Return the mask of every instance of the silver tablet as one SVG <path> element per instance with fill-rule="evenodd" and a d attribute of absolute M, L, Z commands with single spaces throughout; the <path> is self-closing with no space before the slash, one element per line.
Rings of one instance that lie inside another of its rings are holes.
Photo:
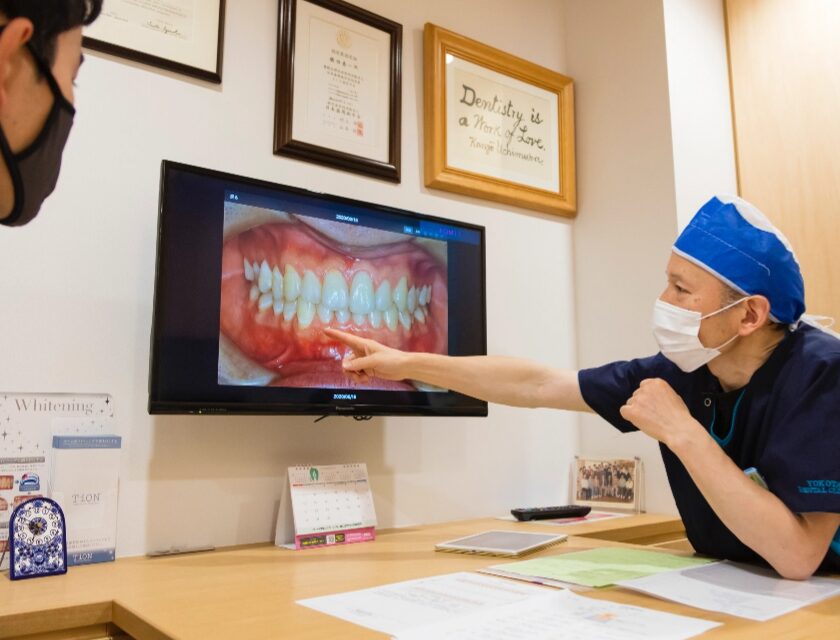
<path fill-rule="evenodd" d="M 435 544 L 435 550 L 454 552 L 506 556 L 517 556 L 532 552 L 563 541 L 568 537 L 563 534 L 549 534 L 494 530 Z"/>

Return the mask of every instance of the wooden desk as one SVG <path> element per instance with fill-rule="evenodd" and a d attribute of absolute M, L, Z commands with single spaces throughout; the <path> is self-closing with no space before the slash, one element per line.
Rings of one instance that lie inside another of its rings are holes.
<path fill-rule="evenodd" d="M 288 551 L 265 544 L 230 548 L 208 553 L 151 559 L 142 557 L 122 559 L 111 563 L 72 568 L 66 576 L 13 582 L 0 576 L 0 638 L 6 639 L 34 633 L 46 634 L 27 638 L 102 638 L 106 623 L 113 622 L 138 640 L 188 639 L 207 640 L 241 638 L 382 638 L 386 636 L 294 604 L 300 599 L 458 571 L 472 571 L 503 560 L 484 557 L 433 552 L 435 542 L 490 529 L 583 533 L 537 555 L 547 555 L 602 546 L 628 545 L 624 542 L 599 539 L 597 523 L 558 527 L 485 519 L 381 531 L 375 542 L 301 551 Z M 762 624 L 706 612 L 616 588 L 585 592 L 588 596 L 724 622 L 723 626 L 709 632 L 704 638 L 821 638 L 836 637 L 840 626 L 840 598 L 835 598 Z M 644 515 L 622 518 L 624 534 L 615 534 L 619 519 L 602 523 L 601 534 L 649 537 L 678 527 L 674 518 Z M 71 635 L 56 630 L 73 630 Z"/>

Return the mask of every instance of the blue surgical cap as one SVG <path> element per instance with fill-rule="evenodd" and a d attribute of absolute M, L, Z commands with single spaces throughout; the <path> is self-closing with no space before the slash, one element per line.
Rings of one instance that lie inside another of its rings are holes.
<path fill-rule="evenodd" d="M 706 270 L 731 287 L 745 295 L 762 295 L 769 300 L 772 320 L 785 324 L 795 324 L 804 312 L 804 284 L 799 265 L 788 240 L 755 206 L 738 197 L 718 195 L 712 198 L 701 207 L 677 239 L 673 248 L 674 252 Z"/>

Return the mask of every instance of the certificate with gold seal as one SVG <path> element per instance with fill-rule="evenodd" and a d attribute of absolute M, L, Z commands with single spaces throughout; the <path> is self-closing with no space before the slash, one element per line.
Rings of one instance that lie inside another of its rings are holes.
<path fill-rule="evenodd" d="M 401 26 L 352 5 L 334 0 L 282 0 L 281 5 L 275 138 L 275 153 L 298 158 L 399 182 L 399 126 Z"/>

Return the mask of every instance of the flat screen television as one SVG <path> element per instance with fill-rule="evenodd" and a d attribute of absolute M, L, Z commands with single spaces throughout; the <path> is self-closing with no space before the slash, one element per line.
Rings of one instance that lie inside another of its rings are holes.
<path fill-rule="evenodd" d="M 479 226 L 166 161 L 162 163 L 150 364 L 149 413 L 416 415 L 487 416 L 487 403 L 464 395 L 412 381 L 354 380 L 341 369 L 341 361 L 349 350 L 322 332 L 328 325 L 402 349 L 460 356 L 486 354 L 485 230 Z"/>

